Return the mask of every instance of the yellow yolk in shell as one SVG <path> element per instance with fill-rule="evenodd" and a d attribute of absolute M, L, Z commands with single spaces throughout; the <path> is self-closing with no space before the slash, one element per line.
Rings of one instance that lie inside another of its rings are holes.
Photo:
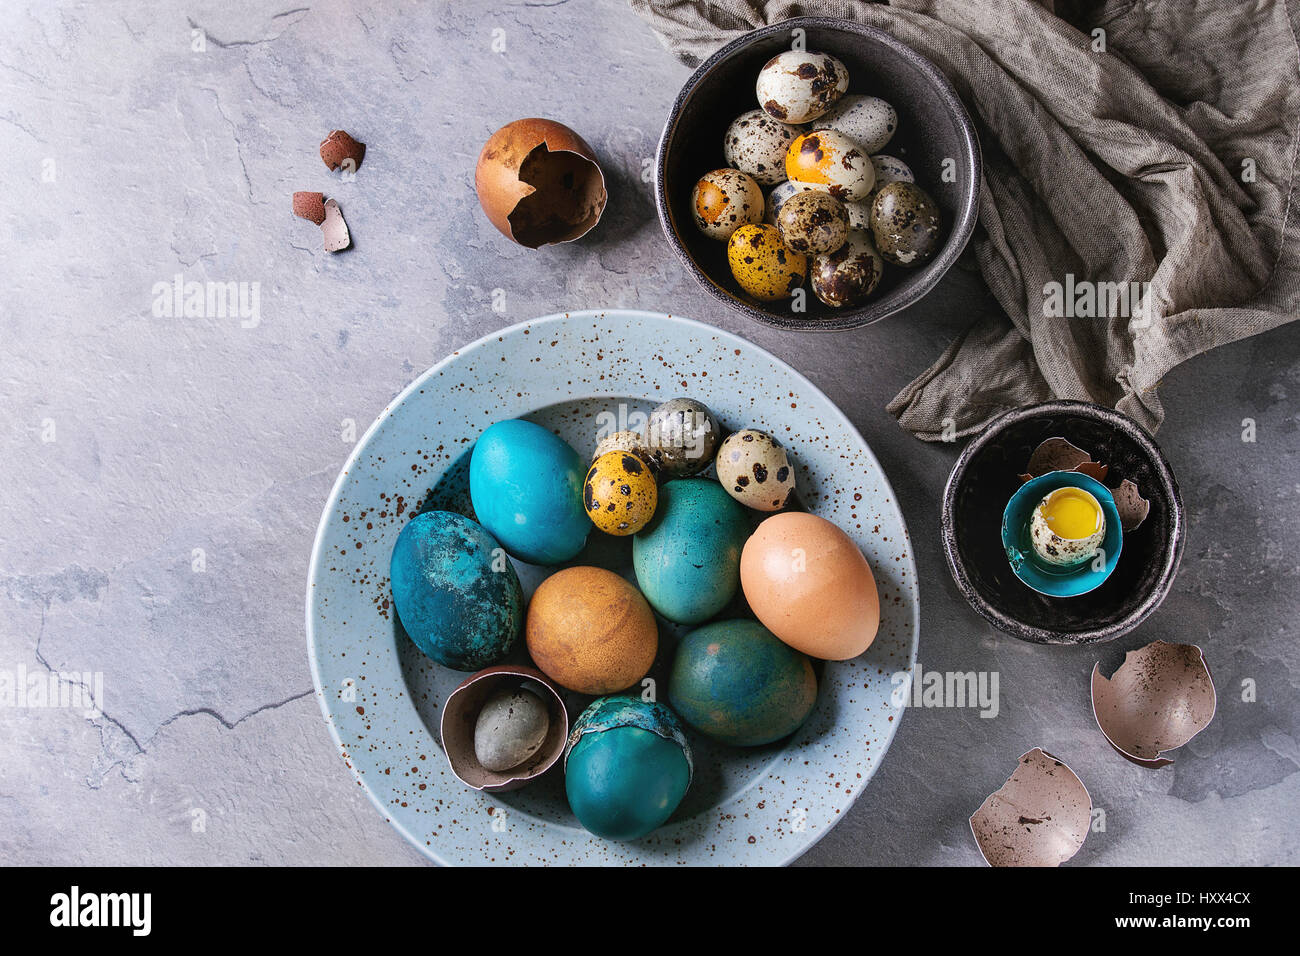
<path fill-rule="evenodd" d="M 1087 538 L 1096 532 L 1100 524 L 1101 514 L 1095 500 L 1087 493 L 1077 488 L 1061 488 L 1049 495 L 1043 506 L 1043 516 L 1052 532 L 1065 540 L 1078 540 Z"/>

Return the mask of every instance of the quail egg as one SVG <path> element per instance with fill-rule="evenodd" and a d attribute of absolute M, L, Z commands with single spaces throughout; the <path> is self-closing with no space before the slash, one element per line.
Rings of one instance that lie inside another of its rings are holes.
<path fill-rule="evenodd" d="M 776 186 L 768 195 L 764 220 L 766 224 L 775 226 L 777 222 L 777 216 L 782 205 L 791 197 L 799 193 L 817 191 L 827 191 L 827 187 L 823 185 L 797 182 L 788 180 Z"/>
<path fill-rule="evenodd" d="M 841 202 L 829 193 L 818 191 L 810 191 L 790 197 L 782 206 L 777 217 L 777 228 L 785 245 L 794 251 L 815 254 L 832 251 L 843 244 L 849 229 L 848 213 Z"/>
<path fill-rule="evenodd" d="M 898 119 L 896 111 L 889 103 L 877 97 L 862 95 L 845 95 L 817 121 L 819 127 L 838 131 L 851 139 L 870 155 L 881 151 L 892 137 L 897 127 Z"/>
<path fill-rule="evenodd" d="M 878 192 L 872 202 L 870 217 L 871 230 L 879 253 L 886 261 L 903 266 L 917 266 L 931 258 L 942 243 L 940 212 L 934 201 L 924 190 L 912 183 L 899 181 L 888 184 Z"/>
<path fill-rule="evenodd" d="M 841 200 L 855 201 L 866 199 L 870 194 L 875 182 L 875 172 L 869 155 L 843 133 L 831 130 L 818 129 L 798 136 L 791 144 L 786 156 L 786 172 L 789 179 L 805 183 L 824 184 L 830 193 Z"/>
<path fill-rule="evenodd" d="M 811 265 L 811 283 L 814 293 L 823 303 L 836 308 L 859 305 L 869 297 L 878 284 L 883 273 L 884 264 L 869 235 L 862 230 L 851 230 L 845 241 L 837 250 L 816 256 Z"/>
<path fill-rule="evenodd" d="M 876 177 L 874 191 L 878 192 L 884 186 L 892 182 L 902 182 L 915 183 L 915 178 L 913 172 L 902 160 L 886 154 L 872 155 L 872 162 Z"/>
<path fill-rule="evenodd" d="M 642 433 L 630 430 L 624 430 L 608 434 L 599 440 L 592 457 L 593 462 L 608 452 L 615 451 L 629 452 L 649 461 L 649 451 Z"/>
<path fill-rule="evenodd" d="M 784 51 L 768 61 L 759 73 L 756 88 L 758 103 L 768 115 L 784 123 L 801 124 L 817 118 L 843 96 L 849 85 L 848 71 L 842 62 L 829 54 L 810 51 Z"/>
<path fill-rule="evenodd" d="M 741 114 L 728 127 L 724 141 L 724 157 L 727 164 L 746 173 L 762 186 L 773 186 L 785 179 L 784 158 L 789 145 L 799 133 L 797 129 L 770 117 L 760 108 Z"/>
<path fill-rule="evenodd" d="M 1084 489 L 1069 486 L 1056 489 L 1044 497 L 1034 509 L 1030 522 L 1030 537 L 1036 556 L 1049 565 L 1061 567 L 1079 564 L 1095 556 L 1105 537 L 1106 526 L 1104 512 L 1094 496 Z"/>
<path fill-rule="evenodd" d="M 752 177 L 737 169 L 723 168 L 706 173 L 695 185 L 692 198 L 692 208 L 696 225 L 702 233 L 711 238 L 726 241 L 739 226 L 762 221 L 765 205 L 762 190 Z"/>
<path fill-rule="evenodd" d="M 788 249 L 784 244 L 776 227 L 763 224 L 742 226 L 733 233 L 728 243 L 728 260 L 733 276 L 745 292 L 762 301 L 774 301 L 789 297 L 794 289 L 802 285 L 807 273 L 807 255 Z"/>
<path fill-rule="evenodd" d="M 634 534 L 647 524 L 654 513 L 657 503 L 657 484 L 647 461 L 632 452 L 610 451 L 597 458 L 586 474 L 583 489 L 583 503 L 589 518 L 601 530 L 616 537 Z"/>
<path fill-rule="evenodd" d="M 795 489 L 794 471 L 784 447 L 768 433 L 754 429 L 744 429 L 729 436 L 720 446 L 715 464 L 719 482 L 731 497 L 742 504 L 760 511 L 776 511 L 786 506 Z"/>
<path fill-rule="evenodd" d="M 713 414 L 704 404 L 693 399 L 683 397 L 672 399 L 659 405 L 652 411 L 647 424 L 647 442 L 652 460 L 662 476 L 667 479 L 692 475 L 704 470 L 713 458 L 721 438 L 721 427 Z"/>

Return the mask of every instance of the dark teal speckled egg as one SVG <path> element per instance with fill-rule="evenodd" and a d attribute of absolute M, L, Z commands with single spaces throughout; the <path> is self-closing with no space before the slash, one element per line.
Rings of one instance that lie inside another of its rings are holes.
<path fill-rule="evenodd" d="M 693 728 L 714 739 L 737 746 L 757 746 L 778 740 L 796 730 L 813 710 L 817 695 L 816 677 L 809 657 L 783 643 L 756 620 L 727 620 L 708 624 L 689 633 L 678 644 L 669 683 L 669 701 L 678 714 Z"/>
<path fill-rule="evenodd" d="M 522 589 L 516 573 L 497 541 L 474 521 L 452 512 L 430 511 L 417 515 L 401 530 L 391 556 L 390 575 L 394 604 L 404 629 L 424 654 L 442 665 L 462 671 L 476 671 L 501 661 L 508 654 L 522 629 L 524 604 Z"/>

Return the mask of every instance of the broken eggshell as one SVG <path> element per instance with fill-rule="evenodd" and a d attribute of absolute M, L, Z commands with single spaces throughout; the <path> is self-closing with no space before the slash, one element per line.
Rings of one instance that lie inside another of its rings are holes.
<path fill-rule="evenodd" d="M 1142 497 L 1136 484 L 1128 479 L 1124 479 L 1113 494 L 1116 506 L 1119 513 L 1123 530 L 1128 531 L 1135 530 L 1146 518 L 1150 509 L 1150 502 Z"/>
<path fill-rule="evenodd" d="M 1022 484 L 1053 471 L 1070 471 L 1086 475 L 1099 482 L 1104 482 L 1109 472 L 1109 466 L 1092 460 L 1091 455 L 1061 437 L 1052 437 L 1041 442 L 1031 455 L 1024 474 L 1018 476 Z M 1146 518 L 1150 509 L 1150 502 L 1141 495 L 1136 484 L 1128 479 L 1123 479 L 1118 487 L 1112 490 L 1114 501 L 1121 520 L 1122 531 L 1134 531 Z"/>
<path fill-rule="evenodd" d="M 440 732 L 443 748 L 453 773 L 468 787 L 490 793 L 503 792 L 523 787 L 549 770 L 562 757 L 569 732 L 568 715 L 558 689 L 543 673 L 531 667 L 520 665 L 497 665 L 480 671 L 467 678 L 451 693 L 444 705 L 441 719 Z M 490 771 L 482 766 L 475 753 L 475 729 L 482 707 L 497 690 L 524 686 L 543 699 L 547 706 L 548 729 L 541 747 L 520 765 L 504 771 Z"/>
<path fill-rule="evenodd" d="M 476 190 L 484 212 L 496 228 L 509 239 L 528 248 L 576 240 L 591 230 L 600 220 L 607 198 L 604 176 L 590 147 L 577 133 L 562 124 L 542 118 L 524 118 L 506 125 L 489 137 L 480 154 L 475 171 Z"/>
<path fill-rule="evenodd" d="M 332 172 L 341 169 L 349 173 L 355 172 L 359 167 L 364 157 L 366 148 L 365 144 L 358 141 L 345 131 L 335 130 L 330 132 L 320 145 L 320 153 L 322 160 Z"/>
<path fill-rule="evenodd" d="M 350 232 L 336 200 L 331 198 L 325 201 L 324 206 L 325 217 L 321 225 L 324 242 L 324 247 L 327 252 L 337 252 L 347 249 L 351 245 Z"/>
<path fill-rule="evenodd" d="M 992 866 L 1057 866 L 1073 857 L 1084 843 L 1091 821 L 1092 804 L 1087 789 L 1069 767 L 1057 758 L 1038 747 L 1021 756 L 1017 769 L 1002 787 L 988 797 L 970 819 L 972 834 L 987 863 Z"/>
<path fill-rule="evenodd" d="M 1094 667 L 1091 683 L 1092 704 L 1095 718 L 1106 739 L 1117 752 L 1134 763 L 1152 769 L 1171 764 L 1174 760 L 1160 755 L 1183 746 L 1210 723 L 1216 711 L 1216 693 L 1212 678 L 1199 646 L 1156 641 L 1140 649 L 1128 652 L 1123 663 L 1108 679 L 1101 674 L 1099 661 Z"/>

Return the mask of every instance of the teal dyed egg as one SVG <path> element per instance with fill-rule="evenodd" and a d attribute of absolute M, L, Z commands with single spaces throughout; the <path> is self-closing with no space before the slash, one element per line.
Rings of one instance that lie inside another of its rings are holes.
<path fill-rule="evenodd" d="M 633 539 L 633 560 L 638 586 L 654 609 L 671 621 L 688 624 L 701 623 L 721 611 L 730 602 L 738 587 L 740 554 L 751 529 L 745 510 L 715 481 L 698 477 L 670 481 L 661 486 L 655 516 Z"/>
<path fill-rule="evenodd" d="M 401 530 L 391 556 L 390 573 L 394 605 L 404 629 L 424 654 L 442 665 L 462 671 L 475 671 L 501 661 L 513 647 L 523 625 L 523 593 L 517 574 L 495 539 L 474 521 L 452 512 L 430 511 L 417 515 Z"/>
<path fill-rule="evenodd" d="M 582 550 L 592 526 L 585 513 L 582 501 L 582 487 L 586 464 L 572 447 L 542 426 L 514 418 L 491 425 L 478 439 L 471 456 L 469 478 L 471 500 L 478 520 L 514 556 L 532 564 L 553 565 L 572 559 Z"/>
<path fill-rule="evenodd" d="M 782 642 L 756 620 L 729 620 L 710 623 L 689 633 L 679 642 L 670 678 L 668 694 L 671 705 L 687 724 L 711 738 L 737 746 L 756 746 L 776 741 L 795 731 L 815 708 L 818 683 L 809 657 Z"/>
<path fill-rule="evenodd" d="M 692 754 L 680 720 L 664 704 L 623 696 L 600 697 L 586 708 L 575 723 L 566 746 L 564 760 L 566 793 L 573 813 L 587 830 L 605 839 L 625 841 L 644 837 L 667 821 L 687 793 L 693 774 Z"/>

